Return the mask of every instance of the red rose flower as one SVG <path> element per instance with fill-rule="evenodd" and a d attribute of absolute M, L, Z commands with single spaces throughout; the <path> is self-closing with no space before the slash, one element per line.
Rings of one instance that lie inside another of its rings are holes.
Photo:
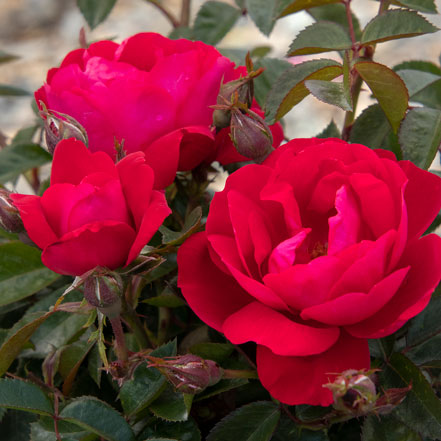
<path fill-rule="evenodd" d="M 171 40 L 155 33 L 141 33 L 128 38 L 120 44 L 109 41 L 102 41 L 91 44 L 88 49 L 78 49 L 69 53 L 58 68 L 53 68 L 48 72 L 47 81 L 34 95 L 38 104 L 42 100 L 48 109 L 72 116 L 85 128 L 89 139 L 89 147 L 93 152 L 102 150 L 114 157 L 114 140 L 123 141 L 126 152 L 144 151 L 146 160 L 155 171 L 155 188 L 163 188 L 172 182 L 177 170 L 190 170 L 202 162 L 216 160 L 218 156 L 228 162 L 242 160 L 242 156 L 234 155 L 232 144 L 228 136 L 220 135 L 219 141 L 215 143 L 215 133 L 211 130 L 213 109 L 208 107 L 215 104 L 221 83 L 238 77 L 244 72 L 243 68 L 234 69 L 234 64 L 214 48 L 203 43 L 184 40 Z M 278 146 L 283 138 L 281 127 L 279 123 L 275 127 L 274 147 Z M 259 110 L 256 103 L 252 109 Z"/>
<path fill-rule="evenodd" d="M 18 209 L 29 237 L 43 250 L 42 261 L 48 267 L 59 274 L 80 275 L 98 266 L 114 269 L 128 264 L 136 258 L 144 245 L 148 242 L 170 212 L 163 193 L 153 189 L 154 172 L 146 163 L 143 152 L 131 153 L 115 165 L 110 157 L 103 152 L 91 153 L 80 140 L 68 139 L 60 142 L 55 151 L 52 167 L 51 184 L 42 197 L 17 194 L 10 195 L 14 204 Z"/>
<path fill-rule="evenodd" d="M 290 404 L 329 405 L 332 401 L 331 391 L 321 386 L 332 381 L 336 373 L 351 369 L 369 368 L 370 360 L 367 339 L 383 337 L 392 333 L 424 308 L 441 277 L 441 239 L 435 235 L 421 236 L 441 209 L 441 179 L 407 161 L 397 162 L 391 153 L 337 140 L 299 139 L 290 142 L 273 152 L 263 164 L 246 166 L 229 176 L 224 190 L 214 196 L 206 224 L 206 230 L 191 237 L 183 244 L 178 253 L 179 285 L 190 306 L 204 322 L 221 332 L 234 344 L 257 342 L 257 367 L 261 382 L 277 400 Z"/>

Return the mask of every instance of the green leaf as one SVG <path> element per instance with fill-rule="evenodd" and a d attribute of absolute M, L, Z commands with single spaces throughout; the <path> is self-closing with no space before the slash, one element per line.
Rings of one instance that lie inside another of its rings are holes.
<path fill-rule="evenodd" d="M 279 16 L 285 16 L 299 11 L 316 7 L 336 3 L 340 3 L 341 0 L 295 0 L 290 2 L 290 3 L 282 12 Z"/>
<path fill-rule="evenodd" d="M 336 23 L 327 21 L 321 21 L 312 24 L 300 32 L 292 43 L 288 51 L 288 55 L 292 56 L 297 55 L 301 55 L 312 54 L 331 51 L 350 49 L 352 45 L 350 37 L 345 29 Z"/>
<path fill-rule="evenodd" d="M 415 346 L 424 342 L 438 333 L 441 333 L 441 322 L 439 319 L 441 315 L 441 295 L 434 294 L 431 299 L 429 304 L 423 311 L 410 321 L 406 340 L 408 345 Z"/>
<path fill-rule="evenodd" d="M 166 383 L 165 377 L 155 368 L 147 368 L 146 364 L 141 364 L 135 371 L 132 379 L 125 382 L 120 390 L 120 400 L 125 413 L 129 415 L 134 415 L 152 403 L 160 394 L 164 388 Z M 161 357 L 172 356 L 176 355 L 176 341 L 172 341 L 158 348 L 151 352 L 150 356 Z"/>
<path fill-rule="evenodd" d="M 194 233 L 199 229 L 202 216 L 202 210 L 200 206 L 197 206 L 186 218 L 182 230 L 179 232 L 172 231 L 164 226 L 160 226 L 159 230 L 162 235 L 163 239 L 163 244 L 172 245 L 178 245 L 183 243 L 188 237 Z"/>
<path fill-rule="evenodd" d="M 0 244 L 0 306 L 15 302 L 31 295 L 50 284 L 61 276 L 53 272 L 44 266 L 41 262 L 41 252 L 37 249 L 16 241 Z"/>
<path fill-rule="evenodd" d="M 431 367 L 434 361 L 441 361 L 441 335 L 438 334 L 421 344 L 417 346 L 412 348 L 406 352 L 406 356 L 414 363 L 420 366 L 423 365 L 426 367 Z"/>
<path fill-rule="evenodd" d="M 313 95 L 318 99 L 323 102 L 339 107 L 346 111 L 353 111 L 351 103 L 347 100 L 347 96 L 344 87 L 343 83 L 339 83 L 327 81 L 319 80 L 305 80 L 305 85 L 311 93 Z"/>
<path fill-rule="evenodd" d="M 396 71 L 401 78 L 404 82 L 408 90 L 409 96 L 410 98 L 427 87 L 431 85 L 437 81 L 441 80 L 441 76 L 437 75 L 427 72 L 409 69 L 405 69 Z"/>
<path fill-rule="evenodd" d="M 19 56 L 8 53 L 2 50 L 0 50 L 0 63 L 6 63 L 17 59 L 20 58 Z"/>
<path fill-rule="evenodd" d="M 194 23 L 194 32 L 195 38 L 204 42 L 207 44 L 214 45 L 220 41 L 229 31 L 234 25 L 241 14 L 240 10 L 223 2 L 217 1 L 206 1 L 199 10 Z"/>
<path fill-rule="evenodd" d="M 134 441 L 135 437 L 133 431 L 122 415 L 105 402 L 99 400 L 94 397 L 80 397 L 69 402 L 60 413 L 60 417 L 66 421 L 76 424 L 83 428 L 99 435 L 110 441 Z"/>
<path fill-rule="evenodd" d="M 386 139 L 391 131 L 391 128 L 383 111 L 377 103 L 366 108 L 355 121 L 350 132 L 350 143 L 359 143 L 368 146 L 373 149 L 378 148 L 385 148 Z"/>
<path fill-rule="evenodd" d="M 32 356 L 37 357 L 45 357 L 48 353 L 65 345 L 76 335 L 85 331 L 83 327 L 87 321 L 87 315 L 62 312 L 57 312 L 44 323 L 35 333 L 32 337 L 32 340 L 35 346 L 35 350 L 32 352 Z"/>
<path fill-rule="evenodd" d="M 407 387 L 410 383 L 413 387 L 408 393 L 404 401 L 396 409 L 394 414 L 411 426 L 417 432 L 425 436 L 437 439 L 441 438 L 441 403 L 422 373 L 415 365 L 402 354 L 394 353 L 390 359 L 390 363 L 384 373 L 385 387 Z"/>
<path fill-rule="evenodd" d="M 141 440 L 151 441 L 162 438 L 167 440 L 178 441 L 201 441 L 201 436 L 198 428 L 194 421 L 190 418 L 188 421 L 182 422 L 169 422 L 160 420 L 156 420 L 147 427 L 137 438 Z"/>
<path fill-rule="evenodd" d="M 404 117 L 408 106 L 408 93 L 405 84 L 397 74 L 386 66 L 381 64 L 369 61 L 363 61 L 355 64 L 354 67 L 369 87 L 383 110 L 391 125 L 395 133 L 397 132 L 401 121 Z"/>
<path fill-rule="evenodd" d="M 271 441 L 330 441 L 326 435 L 323 431 L 315 430 L 309 430 L 299 426 L 294 423 L 289 417 L 284 414 L 281 415 L 280 421 L 272 438 L 271 437 Z M 346 438 L 341 438 L 341 440 L 349 440 Z"/>
<path fill-rule="evenodd" d="M 5 147 L 4 149 L 0 150 L 0 183 L 4 184 L 5 183 L 12 180 L 22 173 L 32 168 L 41 166 L 51 161 L 52 157 L 49 153 L 37 144 L 18 144 Z"/>
<path fill-rule="evenodd" d="M 328 5 L 316 7 L 306 10 L 316 21 L 328 21 L 333 22 L 341 26 L 349 33 L 349 27 L 344 4 L 328 4 Z M 352 19 L 355 36 L 358 41 L 361 37 L 361 33 L 360 24 L 358 18 L 352 13 Z"/>
<path fill-rule="evenodd" d="M 113 8 L 117 0 L 77 0 L 77 5 L 85 19 L 89 25 L 92 30 L 98 25 L 105 20 Z"/>
<path fill-rule="evenodd" d="M 160 307 L 176 308 L 187 304 L 182 298 L 171 292 L 170 292 L 167 287 L 161 295 L 153 297 L 148 298 L 142 301 L 142 303 L 146 303 L 153 306 Z"/>
<path fill-rule="evenodd" d="M 263 73 L 257 77 L 254 81 L 254 95 L 258 103 L 263 107 L 267 96 L 270 89 L 275 79 L 279 77 L 283 72 L 292 67 L 292 64 L 284 60 L 273 58 L 263 58 L 258 60 L 255 64 L 255 68 L 257 69 L 261 67 L 265 69 Z"/>
<path fill-rule="evenodd" d="M 15 135 L 11 141 L 11 145 L 20 144 L 32 144 L 34 136 L 39 127 L 38 125 L 33 125 L 19 130 Z"/>
<path fill-rule="evenodd" d="M 94 345 L 89 354 L 88 359 L 88 370 L 89 374 L 99 388 L 101 383 L 102 368 L 103 364 L 99 352 L 98 345 Z"/>
<path fill-rule="evenodd" d="M 213 360 L 220 363 L 226 359 L 232 354 L 234 350 L 234 346 L 229 343 L 213 343 L 209 342 L 207 343 L 197 343 L 190 347 L 189 351 L 193 354 L 197 355 L 204 359 Z"/>
<path fill-rule="evenodd" d="M 195 401 L 200 401 L 217 395 L 224 392 L 238 388 L 245 385 L 249 383 L 249 379 L 239 378 L 234 379 L 224 379 L 220 381 L 214 385 L 206 389 L 202 392 L 196 395 Z"/>
<path fill-rule="evenodd" d="M 317 135 L 316 134 L 316 138 L 341 138 L 341 134 L 339 130 L 334 121 L 335 120 L 331 120 L 331 121 L 325 129 Z"/>
<path fill-rule="evenodd" d="M 31 94 L 30 92 L 24 89 L 17 87 L 9 85 L 4 84 L 0 84 L 0 96 L 30 96 Z"/>
<path fill-rule="evenodd" d="M 313 60 L 292 66 L 283 73 L 277 78 L 268 94 L 265 106 L 268 123 L 271 124 L 283 117 L 289 110 L 305 98 L 310 93 L 304 84 L 305 80 L 316 79 L 329 81 L 342 74 L 342 69 L 341 65 L 333 60 L 323 59 L 318 60 Z"/>
<path fill-rule="evenodd" d="M 422 441 L 419 435 L 393 416 L 389 415 L 369 415 L 365 420 L 363 425 L 361 441 Z"/>
<path fill-rule="evenodd" d="M 15 410 L 10 409 L 6 414 L 1 424 L 1 441 L 29 441 L 30 431 L 30 424 L 34 422 L 38 419 L 37 415 L 33 413 Z"/>
<path fill-rule="evenodd" d="M 274 402 L 255 402 L 244 406 L 234 411 L 225 417 L 212 429 L 207 437 L 207 441 L 224 441 L 234 439 L 245 441 L 268 441 L 271 439 L 280 417 L 280 410 Z"/>
<path fill-rule="evenodd" d="M 403 159 L 409 160 L 419 167 L 424 169 L 428 169 L 433 161 L 441 143 L 441 111 L 437 109 L 423 108 L 412 108 L 407 114 L 400 127 L 399 134 L 399 140 L 403 153 Z"/>
<path fill-rule="evenodd" d="M 33 313 L 26 318 L 30 321 L 11 334 L 4 342 L 0 348 L 0 377 L 4 374 L 21 351 L 21 350 L 39 326 L 49 317 L 53 314 L 53 311 L 45 313 L 41 312 Z"/>
<path fill-rule="evenodd" d="M 55 435 L 54 431 L 47 430 L 46 428 L 42 427 L 39 422 L 35 422 L 30 425 L 31 428 L 30 441 L 57 441 L 56 435 Z M 77 432 L 66 434 L 59 433 L 62 441 L 73 441 L 82 440 L 89 432 L 80 431 L 82 432 Z M 53 426 L 53 420 L 52 423 Z"/>
<path fill-rule="evenodd" d="M 291 0 L 274 0 L 270 1 L 266 0 L 246 0 L 245 5 L 247 12 L 258 28 L 264 35 L 269 36 L 279 15 L 290 1 Z"/>
<path fill-rule="evenodd" d="M 191 405 L 193 397 L 192 395 L 185 395 L 179 392 L 173 390 L 172 386 L 168 385 L 158 398 L 149 406 L 150 411 L 156 416 L 169 421 L 179 422 L 187 420 L 191 409 Z"/>
<path fill-rule="evenodd" d="M 16 379 L 0 379 L 0 407 L 6 407 L 12 409 L 21 410 L 42 415 L 53 415 L 53 407 L 51 401 L 43 391 L 35 384 Z"/>
<path fill-rule="evenodd" d="M 437 9 L 435 4 L 435 0 L 392 0 L 391 3 L 395 5 L 402 6 L 406 7 L 410 9 L 414 9 L 426 13 L 437 13 Z"/>
<path fill-rule="evenodd" d="M 367 24 L 363 32 L 361 39 L 361 44 L 372 44 L 395 39 L 406 38 L 435 32 L 439 29 L 428 22 L 425 18 L 414 11 L 403 10 L 399 9 L 394 9 L 377 16 Z"/>

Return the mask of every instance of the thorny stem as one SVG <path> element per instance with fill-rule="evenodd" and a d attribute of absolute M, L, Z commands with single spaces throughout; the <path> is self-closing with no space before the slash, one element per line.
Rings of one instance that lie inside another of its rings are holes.
<path fill-rule="evenodd" d="M 54 428 L 55 434 L 57 441 L 62 441 L 61 434 L 60 436 L 58 425 L 59 404 L 59 398 L 57 393 L 55 393 L 54 396 L 54 414 L 53 418 L 54 422 Z"/>
<path fill-rule="evenodd" d="M 358 100 L 361 89 L 362 83 L 362 79 L 357 73 L 353 84 L 351 88 L 351 93 L 353 109 L 352 111 L 347 111 L 345 114 L 344 124 L 342 134 L 342 140 L 348 141 L 350 135 L 350 131 L 355 118 L 355 113 Z"/>
<path fill-rule="evenodd" d="M 119 316 L 117 317 L 109 318 L 115 338 L 115 350 L 118 360 L 124 362 L 128 361 L 128 354 L 121 322 L 121 318 Z"/>
<path fill-rule="evenodd" d="M 351 0 L 344 0 L 345 10 L 346 8 L 346 13 L 350 35 L 353 47 L 355 47 L 356 43 L 356 39 L 354 29 L 353 23 L 351 10 L 350 6 Z"/>
<path fill-rule="evenodd" d="M 144 0 L 149 3 L 150 3 L 156 7 L 158 9 L 159 9 L 172 25 L 175 28 L 179 27 L 180 25 L 179 21 L 162 5 L 160 0 Z"/>
<path fill-rule="evenodd" d="M 191 0 L 182 0 L 181 12 L 180 21 L 180 26 L 183 27 L 187 27 L 189 26 L 190 18 Z"/>

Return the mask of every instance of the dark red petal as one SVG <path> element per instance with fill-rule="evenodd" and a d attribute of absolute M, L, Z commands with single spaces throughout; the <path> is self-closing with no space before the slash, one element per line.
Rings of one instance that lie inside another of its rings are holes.
<path fill-rule="evenodd" d="M 182 128 L 183 136 L 180 145 L 180 152 L 178 170 L 183 171 L 190 170 L 194 168 L 202 162 L 208 157 L 212 155 L 214 151 L 214 137 L 211 131 L 208 127 L 200 126 L 190 126 Z"/>
<path fill-rule="evenodd" d="M 135 236 L 134 230 L 126 224 L 110 221 L 104 221 L 86 225 L 81 228 L 68 233 L 57 241 L 51 244 L 43 250 L 42 259 L 43 263 L 49 268 L 58 273 L 62 274 L 79 276 L 92 269 L 98 266 L 106 267 L 110 269 L 115 269 L 121 266 L 125 263 L 131 245 Z"/>
<path fill-rule="evenodd" d="M 317 328 L 295 322 L 284 315 L 258 302 L 252 302 L 240 309 L 225 320 L 222 329 L 228 340 L 235 344 L 240 344 L 251 341 L 267 347 L 274 353 L 279 355 L 304 356 L 322 353 L 331 347 L 338 339 L 340 332 L 338 327 Z"/>
<path fill-rule="evenodd" d="M 194 235 L 185 241 L 178 251 L 178 284 L 191 309 L 206 323 L 210 326 L 221 332 L 224 321 L 232 314 L 253 300 L 238 284 L 235 280 L 216 267 L 210 258 L 205 231 Z"/>
<path fill-rule="evenodd" d="M 11 194 L 11 198 L 14 204 L 18 209 L 25 228 L 31 240 L 42 249 L 59 239 L 46 219 L 41 203 L 41 198 L 37 196 L 17 194 Z"/>
<path fill-rule="evenodd" d="M 295 357 L 275 355 L 272 351 L 264 346 L 257 345 L 257 366 L 259 377 L 263 385 L 275 399 L 290 405 L 305 404 L 327 406 L 333 403 L 332 392 L 322 385 L 333 381 L 337 373 L 350 369 L 369 369 L 370 363 L 369 351 L 367 340 L 354 338 L 342 331 L 336 344 L 323 353 L 306 357 Z"/>

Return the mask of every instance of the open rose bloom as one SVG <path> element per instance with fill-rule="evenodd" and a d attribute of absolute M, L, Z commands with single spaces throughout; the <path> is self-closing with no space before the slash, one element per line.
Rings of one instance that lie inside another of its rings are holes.
<path fill-rule="evenodd" d="M 288 404 L 328 405 L 332 403 L 332 393 L 322 386 L 344 370 L 369 368 L 370 360 L 367 339 L 384 337 L 394 332 L 425 307 L 441 277 L 441 239 L 434 234 L 421 237 L 441 208 L 441 179 L 407 161 L 397 162 L 392 153 L 337 140 L 297 139 L 279 148 L 261 165 L 247 165 L 228 177 L 225 189 L 213 197 L 205 230 L 189 238 L 178 252 L 179 285 L 190 306 L 203 321 L 224 334 L 234 345 L 251 341 L 257 343 L 257 366 L 260 381 L 276 399 Z"/>
<path fill-rule="evenodd" d="M 38 105 L 42 101 L 48 109 L 66 114 L 76 119 L 87 131 L 90 151 L 104 151 L 114 158 L 114 141 L 123 142 L 126 152 L 144 151 L 147 161 L 155 171 L 157 183 L 164 188 L 172 182 L 177 170 L 189 170 L 204 162 L 218 160 L 224 164 L 248 159 L 237 153 L 228 135 L 228 129 L 223 129 L 216 136 L 211 127 L 213 110 L 221 84 L 240 77 L 247 72 L 243 67 L 235 68 L 233 63 L 214 48 L 203 43 L 184 40 L 171 40 L 155 33 L 141 33 L 128 38 L 120 44 L 109 41 L 101 41 L 90 45 L 88 49 L 78 49 L 69 53 L 58 68 L 48 71 L 47 82 L 34 94 Z M 272 127 L 275 148 L 283 140 L 283 133 L 279 123 Z M 256 102 L 252 109 L 260 113 Z"/>
<path fill-rule="evenodd" d="M 134 260 L 159 227 L 170 212 L 163 193 L 154 189 L 154 174 L 151 168 L 146 164 L 144 155 L 141 151 L 127 156 L 115 165 L 112 159 L 104 152 L 91 153 L 80 140 L 68 139 L 60 142 L 55 151 L 51 175 L 51 184 L 41 197 L 32 195 L 11 194 L 12 201 L 18 209 L 24 225 L 31 240 L 43 250 L 42 260 L 45 265 L 57 273 L 78 276 L 98 266 L 114 269 L 128 264 Z"/>

